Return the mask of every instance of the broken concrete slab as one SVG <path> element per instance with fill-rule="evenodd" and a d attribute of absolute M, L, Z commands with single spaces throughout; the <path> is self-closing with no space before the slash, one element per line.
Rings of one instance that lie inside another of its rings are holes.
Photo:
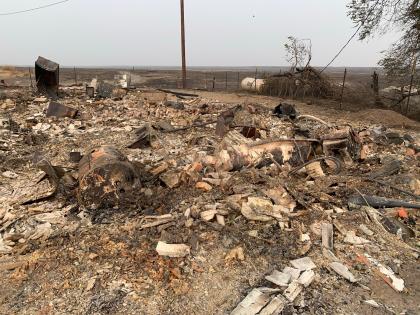
<path fill-rule="evenodd" d="M 159 241 L 156 247 L 156 251 L 157 251 L 159 255 L 163 256 L 174 257 L 183 257 L 187 256 L 190 252 L 190 246 L 183 244 L 168 244 L 165 242 Z"/>
<path fill-rule="evenodd" d="M 316 265 L 315 265 L 310 257 L 302 257 L 304 258 L 294 259 L 296 260 L 291 260 L 290 263 L 293 267 L 301 271 L 311 270 L 312 269 L 316 268 Z"/>
<path fill-rule="evenodd" d="M 269 303 L 260 311 L 259 315 L 280 315 L 284 308 L 287 303 L 287 301 L 282 295 L 278 295 L 273 297 Z"/>
<path fill-rule="evenodd" d="M 201 212 L 200 211 L 200 216 L 202 220 L 207 221 L 211 221 L 215 216 L 218 212 L 217 210 L 206 210 Z"/>
<path fill-rule="evenodd" d="M 272 202 L 270 200 L 258 197 L 248 197 L 248 201 L 243 203 L 242 204 L 241 212 L 246 218 L 250 220 L 261 221 L 269 221 L 275 218 L 279 219 L 283 217 L 280 209 L 273 206 Z"/>
<path fill-rule="evenodd" d="M 370 243 L 370 241 L 364 238 L 357 236 L 356 237 L 355 231 L 348 231 L 344 239 L 344 242 L 349 244 L 358 245 L 362 245 Z"/>
<path fill-rule="evenodd" d="M 313 281 L 315 278 L 315 272 L 312 270 L 305 270 L 300 276 L 298 280 L 298 282 L 302 284 L 304 287 L 308 287 Z"/>
<path fill-rule="evenodd" d="M 287 266 L 283 269 L 283 271 L 282 272 L 290 275 L 291 276 L 291 280 L 297 280 L 299 278 L 301 271 L 298 269 Z"/>
<path fill-rule="evenodd" d="M 321 225 L 322 245 L 323 247 L 328 249 L 331 250 L 333 249 L 333 225 L 329 223 L 324 223 Z"/>
<path fill-rule="evenodd" d="M 265 279 L 277 285 L 283 287 L 281 286 L 287 287 L 291 279 L 291 275 L 286 273 L 281 272 L 277 270 L 274 270 L 271 274 L 265 277 Z"/>
<path fill-rule="evenodd" d="M 233 315 L 254 315 L 258 313 L 270 300 L 270 295 L 267 293 L 263 293 L 259 288 L 255 288 L 244 298 L 230 314 Z"/>
<path fill-rule="evenodd" d="M 374 300 L 366 300 L 362 302 L 365 304 L 371 306 L 375 308 L 379 308 L 381 306 Z"/>
<path fill-rule="evenodd" d="M 362 224 L 360 224 L 359 228 L 362 232 L 368 236 L 370 236 L 374 235 L 374 232 L 369 229 L 366 225 Z"/>
<path fill-rule="evenodd" d="M 335 272 L 352 283 L 357 281 L 353 274 L 349 271 L 348 267 L 339 262 L 331 262 L 329 265 Z"/>
<path fill-rule="evenodd" d="M 303 289 L 303 285 L 297 281 L 295 280 L 296 281 L 292 281 L 286 289 L 283 294 L 286 298 L 288 300 L 291 302 L 293 302 L 302 291 Z"/>
<path fill-rule="evenodd" d="M 404 280 L 400 278 L 395 275 L 394 271 L 390 268 L 381 264 L 377 264 L 378 268 L 381 273 L 388 277 L 391 281 L 390 284 L 388 281 L 387 283 L 398 292 L 401 292 L 405 289 Z"/>

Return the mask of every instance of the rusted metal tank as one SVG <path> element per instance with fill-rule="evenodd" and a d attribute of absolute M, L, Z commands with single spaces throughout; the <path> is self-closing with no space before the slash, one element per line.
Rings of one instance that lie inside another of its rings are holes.
<path fill-rule="evenodd" d="M 88 209 L 92 209 L 108 208 L 116 206 L 131 196 L 133 192 L 140 188 L 141 185 L 139 177 L 134 167 L 123 154 L 114 147 L 110 146 L 102 146 L 92 150 L 81 159 L 79 163 L 79 185 L 78 198 L 81 205 Z"/>

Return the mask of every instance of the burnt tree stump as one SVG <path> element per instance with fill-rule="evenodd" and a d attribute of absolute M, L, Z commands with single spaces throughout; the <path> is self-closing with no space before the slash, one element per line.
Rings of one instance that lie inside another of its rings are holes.
<path fill-rule="evenodd" d="M 133 191 L 138 189 L 141 185 L 139 177 L 135 169 L 125 156 L 115 148 L 111 146 L 103 146 L 93 149 L 80 160 L 79 165 L 79 185 L 78 198 L 81 205 L 88 209 L 96 210 L 102 208 L 108 208 L 116 206 L 131 196 Z"/>

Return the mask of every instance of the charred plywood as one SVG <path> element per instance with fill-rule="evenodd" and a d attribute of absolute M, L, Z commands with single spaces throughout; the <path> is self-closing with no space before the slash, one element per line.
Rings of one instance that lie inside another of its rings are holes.
<path fill-rule="evenodd" d="M 35 63 L 35 73 L 37 88 L 40 93 L 44 93 L 53 96 L 57 96 L 58 92 L 59 80 L 59 64 L 56 63 L 45 58 L 40 56 Z"/>

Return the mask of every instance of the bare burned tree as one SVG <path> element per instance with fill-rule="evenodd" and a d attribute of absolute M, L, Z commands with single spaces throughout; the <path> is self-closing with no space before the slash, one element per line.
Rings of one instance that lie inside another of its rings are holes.
<path fill-rule="evenodd" d="M 359 40 L 363 40 L 378 34 L 382 34 L 392 29 L 402 33 L 401 38 L 396 42 L 386 51 L 384 56 L 379 63 L 384 69 L 388 76 L 405 76 L 409 74 L 413 68 L 417 66 L 419 61 L 418 55 L 420 50 L 420 15 L 419 0 L 351 0 L 348 6 L 348 14 L 355 23 L 360 26 Z"/>
<path fill-rule="evenodd" d="M 286 51 L 286 57 L 287 61 L 291 64 L 291 72 L 294 72 L 297 67 L 302 67 L 304 64 L 306 68 L 309 64 L 312 56 L 311 53 L 311 43 L 310 39 L 299 39 L 290 35 L 288 38 L 288 42 L 284 44 Z"/>

